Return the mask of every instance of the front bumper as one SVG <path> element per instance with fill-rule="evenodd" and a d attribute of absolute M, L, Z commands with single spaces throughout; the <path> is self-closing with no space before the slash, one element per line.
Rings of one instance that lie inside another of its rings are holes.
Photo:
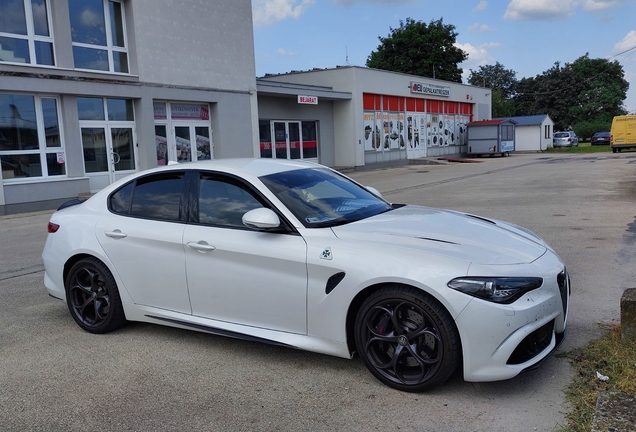
<path fill-rule="evenodd" d="M 510 305 L 496 304 L 475 298 L 457 318 L 456 322 L 461 336 L 464 355 L 464 380 L 469 381 L 494 381 L 512 378 L 525 370 L 534 368 L 553 352 L 564 337 L 566 329 L 570 290 L 569 278 L 562 263 L 558 260 L 555 255 L 549 253 L 540 259 L 544 263 L 533 263 L 532 267 L 545 267 L 546 261 L 555 261 L 542 274 L 544 281 L 543 286 L 528 293 Z"/>

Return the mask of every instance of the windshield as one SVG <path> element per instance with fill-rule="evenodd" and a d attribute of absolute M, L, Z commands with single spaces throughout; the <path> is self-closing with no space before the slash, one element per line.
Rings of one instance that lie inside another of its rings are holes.
<path fill-rule="evenodd" d="M 262 181 L 306 227 L 310 228 L 334 226 L 367 218 L 387 211 L 392 209 L 391 205 L 349 179 L 330 170 L 324 169 L 303 169 L 283 172 L 261 177 Z"/>

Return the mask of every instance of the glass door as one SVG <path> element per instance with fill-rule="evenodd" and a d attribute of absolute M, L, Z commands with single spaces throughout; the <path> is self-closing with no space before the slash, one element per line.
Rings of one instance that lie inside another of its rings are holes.
<path fill-rule="evenodd" d="M 318 156 L 317 121 L 277 121 L 259 120 L 260 157 L 265 158 L 290 159 L 305 159 L 317 160 Z"/>
<path fill-rule="evenodd" d="M 210 126 L 182 125 L 178 125 L 174 127 L 174 144 L 171 146 L 172 152 L 168 152 L 169 160 L 175 160 L 178 162 L 188 162 L 193 161 L 208 160 L 212 159 L 213 147 L 211 139 Z"/>
<path fill-rule="evenodd" d="M 85 172 L 89 178 L 90 190 L 95 191 L 102 189 L 111 183 L 135 171 L 136 167 L 136 157 L 135 136 L 133 128 L 124 126 L 108 125 L 104 127 L 82 127 L 81 131 Z"/>

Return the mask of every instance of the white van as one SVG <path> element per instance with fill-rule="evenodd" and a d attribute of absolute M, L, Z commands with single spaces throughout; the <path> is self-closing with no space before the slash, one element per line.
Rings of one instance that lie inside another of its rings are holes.
<path fill-rule="evenodd" d="M 611 148 L 614 153 L 619 152 L 623 149 L 636 148 L 636 115 L 628 115 L 626 116 L 615 116 L 613 119 L 611 129 L 610 144 Z"/>

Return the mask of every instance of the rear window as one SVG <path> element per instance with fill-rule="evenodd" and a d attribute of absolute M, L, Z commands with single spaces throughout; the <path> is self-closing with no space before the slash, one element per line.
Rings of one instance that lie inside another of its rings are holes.
<path fill-rule="evenodd" d="M 567 138 L 571 135 L 568 134 L 570 133 L 564 132 L 560 133 L 555 133 L 554 136 L 556 138 Z"/>
<path fill-rule="evenodd" d="M 109 207 L 114 213 L 158 220 L 173 221 L 180 221 L 184 219 L 181 213 L 181 202 L 185 180 L 185 172 L 169 172 L 143 177 L 131 182 L 114 192 L 111 196 L 109 202 Z"/>

